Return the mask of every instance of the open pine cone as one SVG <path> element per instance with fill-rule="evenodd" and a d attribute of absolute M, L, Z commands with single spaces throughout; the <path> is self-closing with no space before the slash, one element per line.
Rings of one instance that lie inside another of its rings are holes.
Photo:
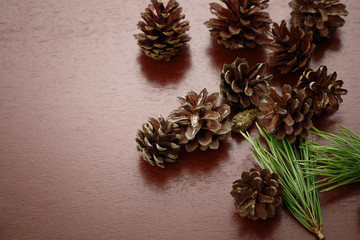
<path fill-rule="evenodd" d="M 345 5 L 340 3 L 339 4 L 340 0 L 293 0 L 288 4 L 292 8 L 291 17 L 292 15 L 291 22 L 297 23 L 307 31 L 311 31 L 315 34 L 314 39 L 319 40 L 322 38 L 330 38 L 332 33 L 339 27 L 343 27 L 345 20 L 339 16 L 347 16 L 348 12 Z"/>
<path fill-rule="evenodd" d="M 144 124 L 142 127 L 142 130 L 138 130 L 136 138 L 137 148 L 141 155 L 144 160 L 148 162 L 152 165 L 156 165 L 163 168 L 165 162 L 175 162 L 178 157 L 178 152 L 180 147 L 178 139 L 181 137 L 174 130 L 174 124 L 170 124 L 169 122 L 165 121 L 163 117 L 159 115 L 158 120 L 153 118 L 149 118 L 149 122 Z"/>
<path fill-rule="evenodd" d="M 291 143 L 295 142 L 297 136 L 306 137 L 309 129 L 313 126 L 312 119 L 313 115 L 312 104 L 312 99 L 306 96 L 305 91 L 301 90 L 297 92 L 293 90 L 290 85 L 284 84 L 282 91 L 282 96 L 279 96 L 274 88 L 271 89 L 269 95 L 265 95 L 264 98 L 267 102 L 259 105 L 260 110 L 258 114 L 259 125 L 266 128 L 267 132 L 271 134 L 276 134 L 278 139 L 284 139 L 285 135 Z"/>
<path fill-rule="evenodd" d="M 281 71 L 281 74 L 286 74 L 290 72 L 295 72 L 307 66 L 311 58 L 313 52 L 316 46 L 313 42 L 313 35 L 311 31 L 305 32 L 298 24 L 294 23 L 291 26 L 290 31 L 287 29 L 285 20 L 283 20 L 279 26 L 277 23 L 273 23 L 272 32 L 268 34 L 273 38 L 273 41 L 267 44 L 264 44 L 265 47 L 273 51 L 273 52 L 268 55 L 269 60 L 268 63 L 270 67 L 277 67 L 277 69 Z"/>
<path fill-rule="evenodd" d="M 241 179 L 237 180 L 233 183 L 233 189 L 230 194 L 233 196 L 236 201 L 235 206 L 236 209 L 242 217 L 246 216 L 252 220 L 256 220 L 260 218 L 264 220 L 269 218 L 273 218 L 275 215 L 277 207 L 281 206 L 283 199 L 283 187 L 278 181 L 278 175 L 275 173 L 271 173 L 269 169 L 264 169 L 260 171 L 251 168 L 250 172 L 242 172 Z"/>
<path fill-rule="evenodd" d="M 223 97 L 232 105 L 244 109 L 253 106 L 257 107 L 260 103 L 260 100 L 263 96 L 268 90 L 269 84 L 267 80 L 271 79 L 273 75 L 267 76 L 263 75 L 267 66 L 263 63 L 257 63 L 254 67 L 250 69 L 247 61 L 243 58 L 238 57 L 231 65 L 227 64 L 224 64 L 222 72 L 220 76 L 221 78 L 220 91 Z"/>
<path fill-rule="evenodd" d="M 337 75 L 336 72 L 330 73 L 330 75 L 327 75 L 327 66 L 322 65 L 315 71 L 311 69 L 306 69 L 303 73 L 298 82 L 297 87 L 299 89 L 304 89 L 307 95 L 312 97 L 313 101 L 313 105 L 314 113 L 318 116 L 322 114 L 326 109 L 329 106 L 338 111 L 339 104 L 343 101 L 341 95 L 346 95 L 348 90 L 340 88 L 344 85 L 342 80 L 336 80 Z"/>
<path fill-rule="evenodd" d="M 210 11 L 217 16 L 217 18 L 213 18 L 203 24 L 210 28 L 211 36 L 217 40 L 219 44 L 223 44 L 226 48 L 235 49 L 244 48 L 248 47 L 253 49 L 257 44 L 261 45 L 267 37 L 264 33 L 270 29 L 271 20 L 268 13 L 260 11 L 268 7 L 267 2 L 270 0 L 220 0 L 225 3 L 226 7 L 222 7 L 219 3 L 210 3 Z"/>
<path fill-rule="evenodd" d="M 181 15 L 182 9 L 176 1 L 177 0 L 170 0 L 165 8 L 164 4 L 159 0 L 151 0 L 151 4 L 146 8 L 144 13 L 141 13 L 141 17 L 145 20 L 140 22 L 136 25 L 143 33 L 133 35 L 138 40 L 138 44 L 143 50 L 147 56 L 157 60 L 163 59 L 168 61 L 173 55 L 174 57 L 190 38 L 186 33 L 189 29 L 189 22 L 187 21 L 179 22 L 186 17 L 182 13 Z"/>
<path fill-rule="evenodd" d="M 181 134 L 180 144 L 185 144 L 185 149 L 189 152 L 193 151 L 199 147 L 200 149 L 204 151 L 208 148 L 213 149 L 217 149 L 219 145 L 219 140 L 225 139 L 229 134 L 231 130 L 232 124 L 227 118 L 230 113 L 230 106 L 226 104 L 216 106 L 219 99 L 219 93 L 214 93 L 208 96 L 208 92 L 206 88 L 198 94 L 192 91 L 188 93 L 185 97 L 178 97 L 178 101 L 182 104 L 178 109 L 171 112 L 167 119 L 169 122 L 177 124 L 179 127 L 176 129 L 177 133 Z"/>

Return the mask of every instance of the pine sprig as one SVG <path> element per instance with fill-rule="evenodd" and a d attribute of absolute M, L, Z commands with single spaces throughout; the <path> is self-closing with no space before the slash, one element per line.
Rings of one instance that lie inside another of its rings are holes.
<path fill-rule="evenodd" d="M 258 128 L 261 134 L 265 139 L 269 150 L 262 144 L 258 138 L 252 139 L 249 133 L 242 133 L 245 138 L 251 143 L 254 151 L 252 154 L 255 160 L 257 161 L 261 168 L 268 168 L 279 175 L 279 181 L 284 187 L 284 200 L 285 204 L 297 220 L 306 228 L 317 235 L 319 239 L 324 239 L 322 232 L 322 220 L 318 193 L 317 189 L 310 191 L 310 189 L 316 184 L 316 175 L 305 177 L 308 170 L 301 167 L 305 166 L 311 168 L 315 167 L 315 163 L 312 158 L 312 154 L 308 146 L 306 139 L 299 138 L 300 144 L 299 148 L 295 143 L 291 144 L 288 139 L 278 140 L 276 136 L 268 133 L 257 125 Z"/>
<path fill-rule="evenodd" d="M 307 168 L 308 176 L 312 176 L 321 175 L 326 177 L 318 181 L 316 186 L 314 188 L 326 187 L 320 191 L 328 191 L 347 184 L 360 181 L 360 136 L 352 131 L 340 125 L 340 129 L 334 133 L 323 132 L 313 127 L 313 133 L 331 142 L 331 145 L 323 145 L 313 142 L 308 142 L 309 148 L 316 154 L 315 158 L 317 165 Z"/>

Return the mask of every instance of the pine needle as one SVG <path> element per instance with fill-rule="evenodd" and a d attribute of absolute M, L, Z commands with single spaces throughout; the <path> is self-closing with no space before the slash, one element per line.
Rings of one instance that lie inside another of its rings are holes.
<path fill-rule="evenodd" d="M 300 148 L 295 143 L 291 144 L 286 138 L 283 140 L 278 140 L 275 135 L 267 133 L 257 125 L 258 128 L 261 134 L 265 139 L 269 149 L 269 151 L 262 144 L 258 138 L 252 139 L 249 133 L 241 133 L 251 144 L 254 150 L 252 154 L 255 160 L 257 161 L 261 168 L 267 168 L 279 175 L 279 181 L 284 187 L 284 200 L 285 204 L 297 220 L 306 228 L 317 235 L 319 239 L 324 239 L 322 232 L 322 222 L 319 199 L 318 193 L 317 189 L 310 191 L 310 189 L 316 184 L 316 175 L 305 178 L 305 174 L 307 174 L 307 169 L 303 170 L 303 167 L 312 168 L 316 166 L 312 158 L 312 153 L 308 147 L 306 139 L 300 139 Z"/>
<path fill-rule="evenodd" d="M 348 129 L 342 126 L 341 125 L 339 130 L 333 134 L 321 131 L 315 128 L 314 129 L 313 133 L 331 142 L 331 145 L 322 145 L 312 142 L 308 142 L 309 148 L 316 154 L 315 158 L 317 165 L 307 168 L 308 176 L 312 176 L 321 175 L 326 177 L 318 181 L 316 186 L 314 188 L 326 187 L 320 191 L 328 191 L 347 184 L 360 181 L 360 136 Z"/>

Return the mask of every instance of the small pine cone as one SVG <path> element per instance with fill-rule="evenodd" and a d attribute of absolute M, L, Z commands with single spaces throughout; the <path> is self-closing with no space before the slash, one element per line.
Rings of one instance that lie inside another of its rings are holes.
<path fill-rule="evenodd" d="M 221 75 L 220 91 L 223 97 L 232 105 L 243 109 L 251 107 L 256 107 L 260 104 L 260 100 L 263 96 L 268 90 L 269 84 L 267 80 L 271 79 L 273 75 L 267 76 L 263 75 L 267 66 L 263 63 L 257 63 L 254 67 L 250 69 L 247 61 L 243 58 L 238 57 L 231 65 L 227 64 L 224 64 L 223 69 Z"/>
<path fill-rule="evenodd" d="M 136 25 L 143 33 L 133 35 L 138 41 L 138 45 L 142 48 L 146 55 L 154 59 L 159 60 L 163 59 L 168 61 L 173 56 L 175 56 L 190 38 L 186 33 L 189 29 L 189 22 L 187 21 L 179 22 L 186 17 L 182 13 L 181 15 L 182 9 L 176 1 L 177 0 L 170 0 L 165 8 L 164 4 L 159 0 L 151 0 L 151 4 L 146 8 L 144 13 L 141 13 L 141 17 L 145 20 L 140 22 Z"/>
<path fill-rule="evenodd" d="M 291 22 L 294 22 L 298 24 L 307 31 L 312 31 L 314 34 L 314 39 L 319 40 L 322 38 L 331 38 L 332 33 L 339 27 L 343 27 L 345 20 L 339 16 L 347 16 L 348 12 L 344 4 L 339 3 L 340 0 L 293 0 L 288 4 L 292 8 L 291 17 Z"/>
<path fill-rule="evenodd" d="M 306 137 L 309 129 L 313 126 L 312 119 L 313 115 L 313 111 L 311 107 L 312 103 L 312 99 L 306 96 L 305 92 L 303 90 L 296 92 L 292 89 L 290 85 L 284 84 L 282 91 L 282 96 L 279 96 L 274 88 L 270 89 L 270 94 L 263 97 L 268 103 L 262 103 L 258 106 L 260 110 L 258 114 L 259 125 L 266 128 L 267 132 L 271 134 L 276 134 L 278 139 L 282 140 L 286 136 L 291 143 L 295 142 L 297 136 Z"/>
<path fill-rule="evenodd" d="M 295 72 L 307 66 L 311 58 L 313 52 L 316 46 L 313 42 L 313 35 L 311 31 L 305 32 L 300 26 L 295 23 L 291 25 L 290 31 L 287 29 L 285 20 L 283 20 L 280 25 L 280 26 L 276 23 L 273 24 L 272 32 L 268 34 L 274 39 L 271 43 L 265 44 L 263 45 L 267 48 L 274 51 L 268 55 L 269 60 L 268 63 L 270 67 L 277 67 L 277 69 L 281 71 L 281 74 L 286 74 L 290 72 Z"/>
<path fill-rule="evenodd" d="M 307 96 L 311 96 L 313 100 L 313 107 L 315 115 L 320 116 L 326 109 L 329 106 L 338 111 L 339 104 L 343 101 L 341 95 L 346 95 L 348 90 L 340 88 L 344 85 L 342 80 L 336 80 L 337 75 L 336 72 L 330 73 L 330 75 L 327 75 L 327 67 L 322 65 L 315 71 L 309 68 L 304 71 L 302 75 L 299 79 L 297 86 L 298 89 L 304 89 Z"/>
<path fill-rule="evenodd" d="M 250 172 L 243 172 L 240 179 L 235 181 L 233 184 L 233 189 L 230 194 L 233 196 L 236 202 L 235 207 L 236 209 L 242 217 L 246 216 L 252 220 L 256 220 L 260 218 L 264 220 L 275 217 L 276 208 L 282 205 L 283 199 L 283 186 L 278 181 L 278 175 L 275 173 L 271 173 L 269 169 L 264 169 L 260 171 L 251 168 Z"/>
<path fill-rule="evenodd" d="M 237 133 L 244 132 L 249 128 L 250 128 L 256 119 L 257 117 L 258 110 L 255 108 L 251 109 L 248 109 L 239 113 L 234 116 L 232 120 L 231 120 L 234 124 L 232 127 L 232 131 Z"/>
<path fill-rule="evenodd" d="M 217 149 L 219 145 L 219 140 L 224 140 L 229 134 L 231 130 L 232 124 L 227 118 L 230 113 L 230 106 L 226 104 L 216 106 L 219 99 L 219 93 L 214 93 L 208 96 L 208 92 L 206 88 L 198 94 L 192 91 L 188 93 L 185 97 L 178 97 L 178 101 L 182 104 L 179 109 L 172 111 L 167 120 L 172 123 L 176 123 L 179 127 L 176 129 L 177 133 L 181 134 L 180 144 L 185 144 L 185 149 L 189 152 L 193 151 L 199 147 L 200 149 L 204 151 L 208 148 L 213 149 Z"/>
<path fill-rule="evenodd" d="M 181 137 L 174 130 L 174 125 L 164 120 L 163 116 L 159 116 L 157 120 L 153 118 L 149 118 L 149 122 L 144 124 L 142 127 L 142 130 L 138 130 L 136 138 L 137 148 L 141 155 L 144 160 L 148 162 L 152 165 L 156 165 L 160 167 L 164 168 L 164 162 L 175 162 L 178 157 L 178 153 L 180 146 L 177 140 Z"/>
<path fill-rule="evenodd" d="M 210 11 L 218 18 L 213 18 L 203 24 L 210 28 L 211 36 L 217 40 L 219 44 L 223 44 L 226 48 L 235 49 L 244 48 L 248 47 L 253 48 L 257 45 L 261 45 L 267 38 L 266 34 L 263 33 L 270 29 L 270 24 L 272 21 L 267 12 L 262 12 L 261 10 L 268 8 L 267 0 L 220 0 L 226 4 L 226 8 L 217 3 L 210 3 Z"/>

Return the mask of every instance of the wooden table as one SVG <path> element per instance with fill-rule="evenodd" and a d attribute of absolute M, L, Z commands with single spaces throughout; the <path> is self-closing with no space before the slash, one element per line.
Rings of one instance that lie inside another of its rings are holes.
<path fill-rule="evenodd" d="M 260 239 L 316 239 L 313 235 L 300 225 L 285 208 L 281 208 L 275 218 L 267 221 L 253 221 L 239 217 L 234 208 L 234 201 L 230 194 L 232 182 L 240 177 L 241 172 L 249 170 L 254 164 L 249 143 L 234 133 L 215 150 L 181 153 L 177 163 L 167 165 L 166 169 L 154 168 L 139 157 L 134 139 L 136 132 L 149 117 L 166 116 L 179 105 L 175 99 L 191 90 L 198 92 L 205 87 L 211 92 L 219 91 L 219 76 L 223 63 L 231 63 L 238 56 L 247 58 L 250 64 L 266 61 L 266 51 L 261 48 L 233 51 L 224 48 L 213 41 L 203 22 L 210 18 L 209 1 L 179 1 L 191 26 L 189 33 L 192 39 L 182 53 L 169 62 L 154 61 L 145 56 L 137 45 L 132 35 L 139 32 L 136 25 L 149 1 L 112 0 L 62 1 L 41 0 L 35 1 L 1 0 L 0 8 L 0 239 Z M 349 91 L 338 111 L 328 115 L 316 123 L 321 130 L 334 131 L 340 123 L 360 134 L 359 111 L 360 73 L 359 40 L 360 6 L 357 1 L 343 0 L 349 11 L 345 26 L 339 30 L 333 40 L 323 42 L 315 51 L 309 67 L 316 68 L 324 63 L 330 71 L 336 71 Z M 360 184 L 353 184 L 320 195 L 323 215 L 324 235 L 329 239 L 360 239 Z M 279 22 L 290 17 L 289 1 L 271 0 L 268 10 L 273 20 Z M 277 86 L 286 83 L 295 85 L 299 74 L 281 75 L 277 70 L 269 69 Z M 252 127 L 251 134 L 256 137 L 258 131 Z"/>

